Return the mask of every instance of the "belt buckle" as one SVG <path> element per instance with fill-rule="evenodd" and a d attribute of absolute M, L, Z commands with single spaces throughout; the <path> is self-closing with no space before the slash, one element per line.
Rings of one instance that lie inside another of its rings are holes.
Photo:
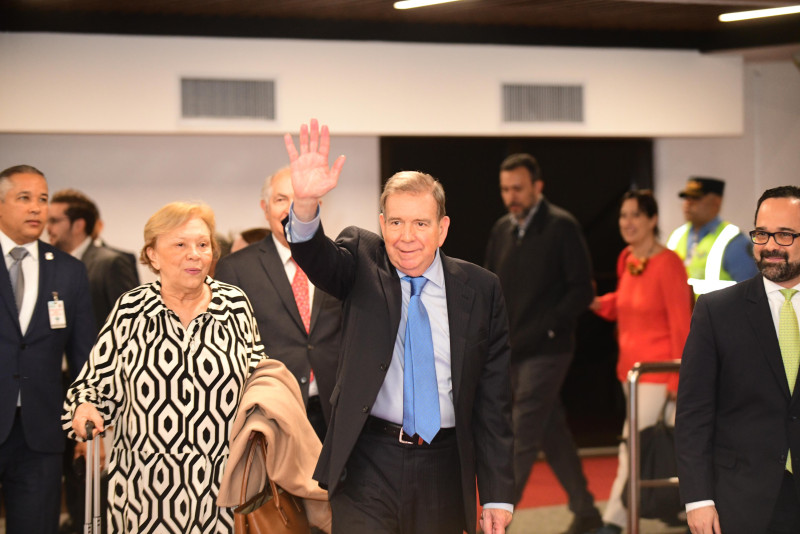
<path fill-rule="evenodd" d="M 403 438 L 404 430 L 401 424 L 399 431 L 398 440 L 400 444 L 414 445 L 415 443 L 413 440 L 409 441 L 404 440 Z"/>

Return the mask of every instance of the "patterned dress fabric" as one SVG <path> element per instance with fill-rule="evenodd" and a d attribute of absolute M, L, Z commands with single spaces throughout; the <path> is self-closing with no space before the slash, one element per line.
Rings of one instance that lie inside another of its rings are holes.
<path fill-rule="evenodd" d="M 244 383 L 259 361 L 265 356 L 250 302 L 239 288 L 207 278 L 212 294 L 207 311 L 194 319 L 186 330 L 175 313 L 166 308 L 162 300 L 160 281 L 141 286 L 120 296 L 99 335 L 88 362 L 68 391 L 62 417 L 63 426 L 74 439 L 71 423 L 75 409 L 84 402 L 92 402 L 103 416 L 106 425 L 115 425 L 110 461 L 108 532 L 198 534 L 233 532 L 233 516 L 230 509 L 217 507 L 215 503 L 228 453 L 229 434 Z"/>

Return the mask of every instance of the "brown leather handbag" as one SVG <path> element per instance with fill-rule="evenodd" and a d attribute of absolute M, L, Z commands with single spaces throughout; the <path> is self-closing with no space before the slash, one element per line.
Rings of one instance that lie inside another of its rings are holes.
<path fill-rule="evenodd" d="M 234 528 L 235 534 L 309 534 L 311 529 L 301 499 L 285 491 L 276 485 L 267 475 L 268 482 L 261 492 L 234 509 Z M 248 446 L 247 461 L 243 478 L 240 501 L 245 499 L 249 476 L 255 454 L 260 450 L 263 455 L 265 466 L 267 457 L 267 447 L 265 438 L 263 434 L 257 433 L 250 442 Z"/>

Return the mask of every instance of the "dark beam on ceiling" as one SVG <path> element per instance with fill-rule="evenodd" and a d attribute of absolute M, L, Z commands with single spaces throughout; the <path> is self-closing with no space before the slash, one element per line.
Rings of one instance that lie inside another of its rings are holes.
<path fill-rule="evenodd" d="M 278 38 L 369 41 L 558 46 L 628 48 L 689 49 L 708 51 L 780 45 L 800 42 L 800 14 L 732 24 L 724 29 L 709 32 L 675 31 L 591 30 L 540 27 L 406 23 L 402 22 L 322 20 L 310 19 L 279 19 L 275 18 L 132 14 L 69 11 L 64 12 L 23 10 L 0 7 L 0 31 L 19 32 L 52 32 L 135 35 L 253 38 Z"/>

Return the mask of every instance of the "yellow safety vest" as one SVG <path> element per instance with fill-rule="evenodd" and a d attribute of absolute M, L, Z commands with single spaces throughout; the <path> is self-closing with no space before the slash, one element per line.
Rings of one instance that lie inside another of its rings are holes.
<path fill-rule="evenodd" d="M 702 294 L 728 287 L 736 283 L 728 272 L 723 269 L 722 264 L 724 251 L 729 242 L 740 233 L 740 228 L 723 220 L 716 228 L 697 243 L 690 258 L 688 252 L 688 236 L 691 224 L 687 223 L 675 230 L 670 236 L 667 243 L 668 248 L 676 252 L 686 265 L 689 283 L 692 287 L 696 297 Z"/>

